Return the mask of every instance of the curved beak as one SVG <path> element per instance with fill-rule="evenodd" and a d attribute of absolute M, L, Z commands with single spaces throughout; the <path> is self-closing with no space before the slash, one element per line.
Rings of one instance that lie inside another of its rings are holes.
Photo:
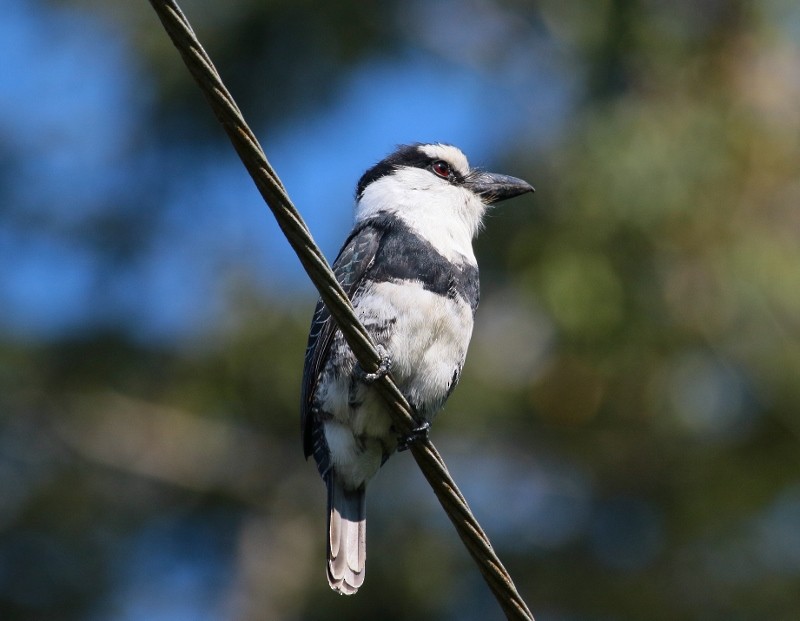
<path fill-rule="evenodd" d="M 534 187 L 524 180 L 511 176 L 481 171 L 474 171 L 469 174 L 464 182 L 464 186 L 482 198 L 489 205 L 527 193 L 535 191 Z"/>

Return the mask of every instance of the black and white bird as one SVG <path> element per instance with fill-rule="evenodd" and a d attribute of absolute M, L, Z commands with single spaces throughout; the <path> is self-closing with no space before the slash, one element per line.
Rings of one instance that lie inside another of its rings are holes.
<path fill-rule="evenodd" d="M 479 300 L 478 268 L 472 245 L 488 206 L 535 189 L 522 179 L 471 169 L 462 151 L 446 144 L 418 144 L 403 146 L 364 173 L 356 188 L 355 226 L 345 242 L 333 266 L 334 273 L 352 301 L 357 315 L 384 356 L 384 363 L 412 407 L 422 434 L 458 383 L 473 329 L 473 319 Z M 363 372 L 323 303 L 319 301 L 313 317 L 305 359 L 301 406 L 303 446 L 306 457 L 313 455 L 328 491 L 328 548 L 327 571 L 330 587 L 341 594 L 354 594 L 363 583 L 365 574 L 365 495 L 367 483 L 395 450 L 415 437 L 399 439 L 381 396 L 369 385 L 377 378 Z"/>

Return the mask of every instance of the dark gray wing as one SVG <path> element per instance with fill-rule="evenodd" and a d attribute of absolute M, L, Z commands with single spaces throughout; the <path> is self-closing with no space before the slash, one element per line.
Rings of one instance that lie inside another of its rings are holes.
<path fill-rule="evenodd" d="M 301 424 L 304 453 L 307 458 L 313 452 L 322 472 L 323 468 L 320 460 L 328 456 L 319 453 L 327 451 L 322 434 L 322 426 L 313 414 L 312 407 L 316 386 L 329 354 L 332 341 L 337 329 L 335 323 L 322 300 L 317 303 L 311 325 L 305 359 L 301 395 Z M 365 273 L 373 262 L 385 229 L 377 221 L 368 221 L 356 227 L 346 241 L 333 265 L 334 274 L 351 300 L 363 280 Z"/>

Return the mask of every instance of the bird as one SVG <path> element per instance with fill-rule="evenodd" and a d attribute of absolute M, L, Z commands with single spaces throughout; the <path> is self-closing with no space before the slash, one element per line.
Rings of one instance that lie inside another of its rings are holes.
<path fill-rule="evenodd" d="M 364 583 L 366 558 L 366 484 L 393 453 L 426 436 L 431 422 L 458 384 L 473 330 L 473 322 L 479 299 L 479 270 L 471 242 L 481 229 L 484 214 L 493 204 L 535 190 L 524 180 L 471 167 L 460 148 L 441 143 L 403 145 L 362 174 L 355 192 L 355 222 L 333 265 L 334 274 L 353 304 L 357 316 L 371 337 L 382 359 L 377 373 L 363 371 L 321 299 L 313 314 L 304 361 L 301 395 L 301 429 L 305 458 L 313 457 L 327 489 L 327 576 L 330 587 L 340 594 L 353 595 Z M 379 377 L 389 372 L 408 402 L 419 426 L 403 438 L 394 428 L 385 403 L 373 384 Z"/>

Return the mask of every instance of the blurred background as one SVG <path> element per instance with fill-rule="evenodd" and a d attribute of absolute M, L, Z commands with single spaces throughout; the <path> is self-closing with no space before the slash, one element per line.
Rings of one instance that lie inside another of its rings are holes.
<path fill-rule="evenodd" d="M 333 258 L 351 225 L 354 185 L 362 172 L 402 142 L 443 141 L 461 146 L 474 164 L 530 180 L 539 191 L 495 209 L 477 243 L 484 292 L 464 378 L 431 434 L 539 621 L 800 619 L 800 5 L 794 0 L 607 0 L 588 2 L 485 0 L 342 2 L 186 0 L 184 9 L 327 256 Z M 408 454 L 394 457 L 370 486 L 368 579 L 356 598 L 335 597 L 328 589 L 324 567 L 325 492 L 313 465 L 304 461 L 299 436 L 299 388 L 307 330 L 316 294 L 145 0 L 0 0 L 0 526 L 0 620 L 9 621 L 484 620 L 503 615 Z"/>

